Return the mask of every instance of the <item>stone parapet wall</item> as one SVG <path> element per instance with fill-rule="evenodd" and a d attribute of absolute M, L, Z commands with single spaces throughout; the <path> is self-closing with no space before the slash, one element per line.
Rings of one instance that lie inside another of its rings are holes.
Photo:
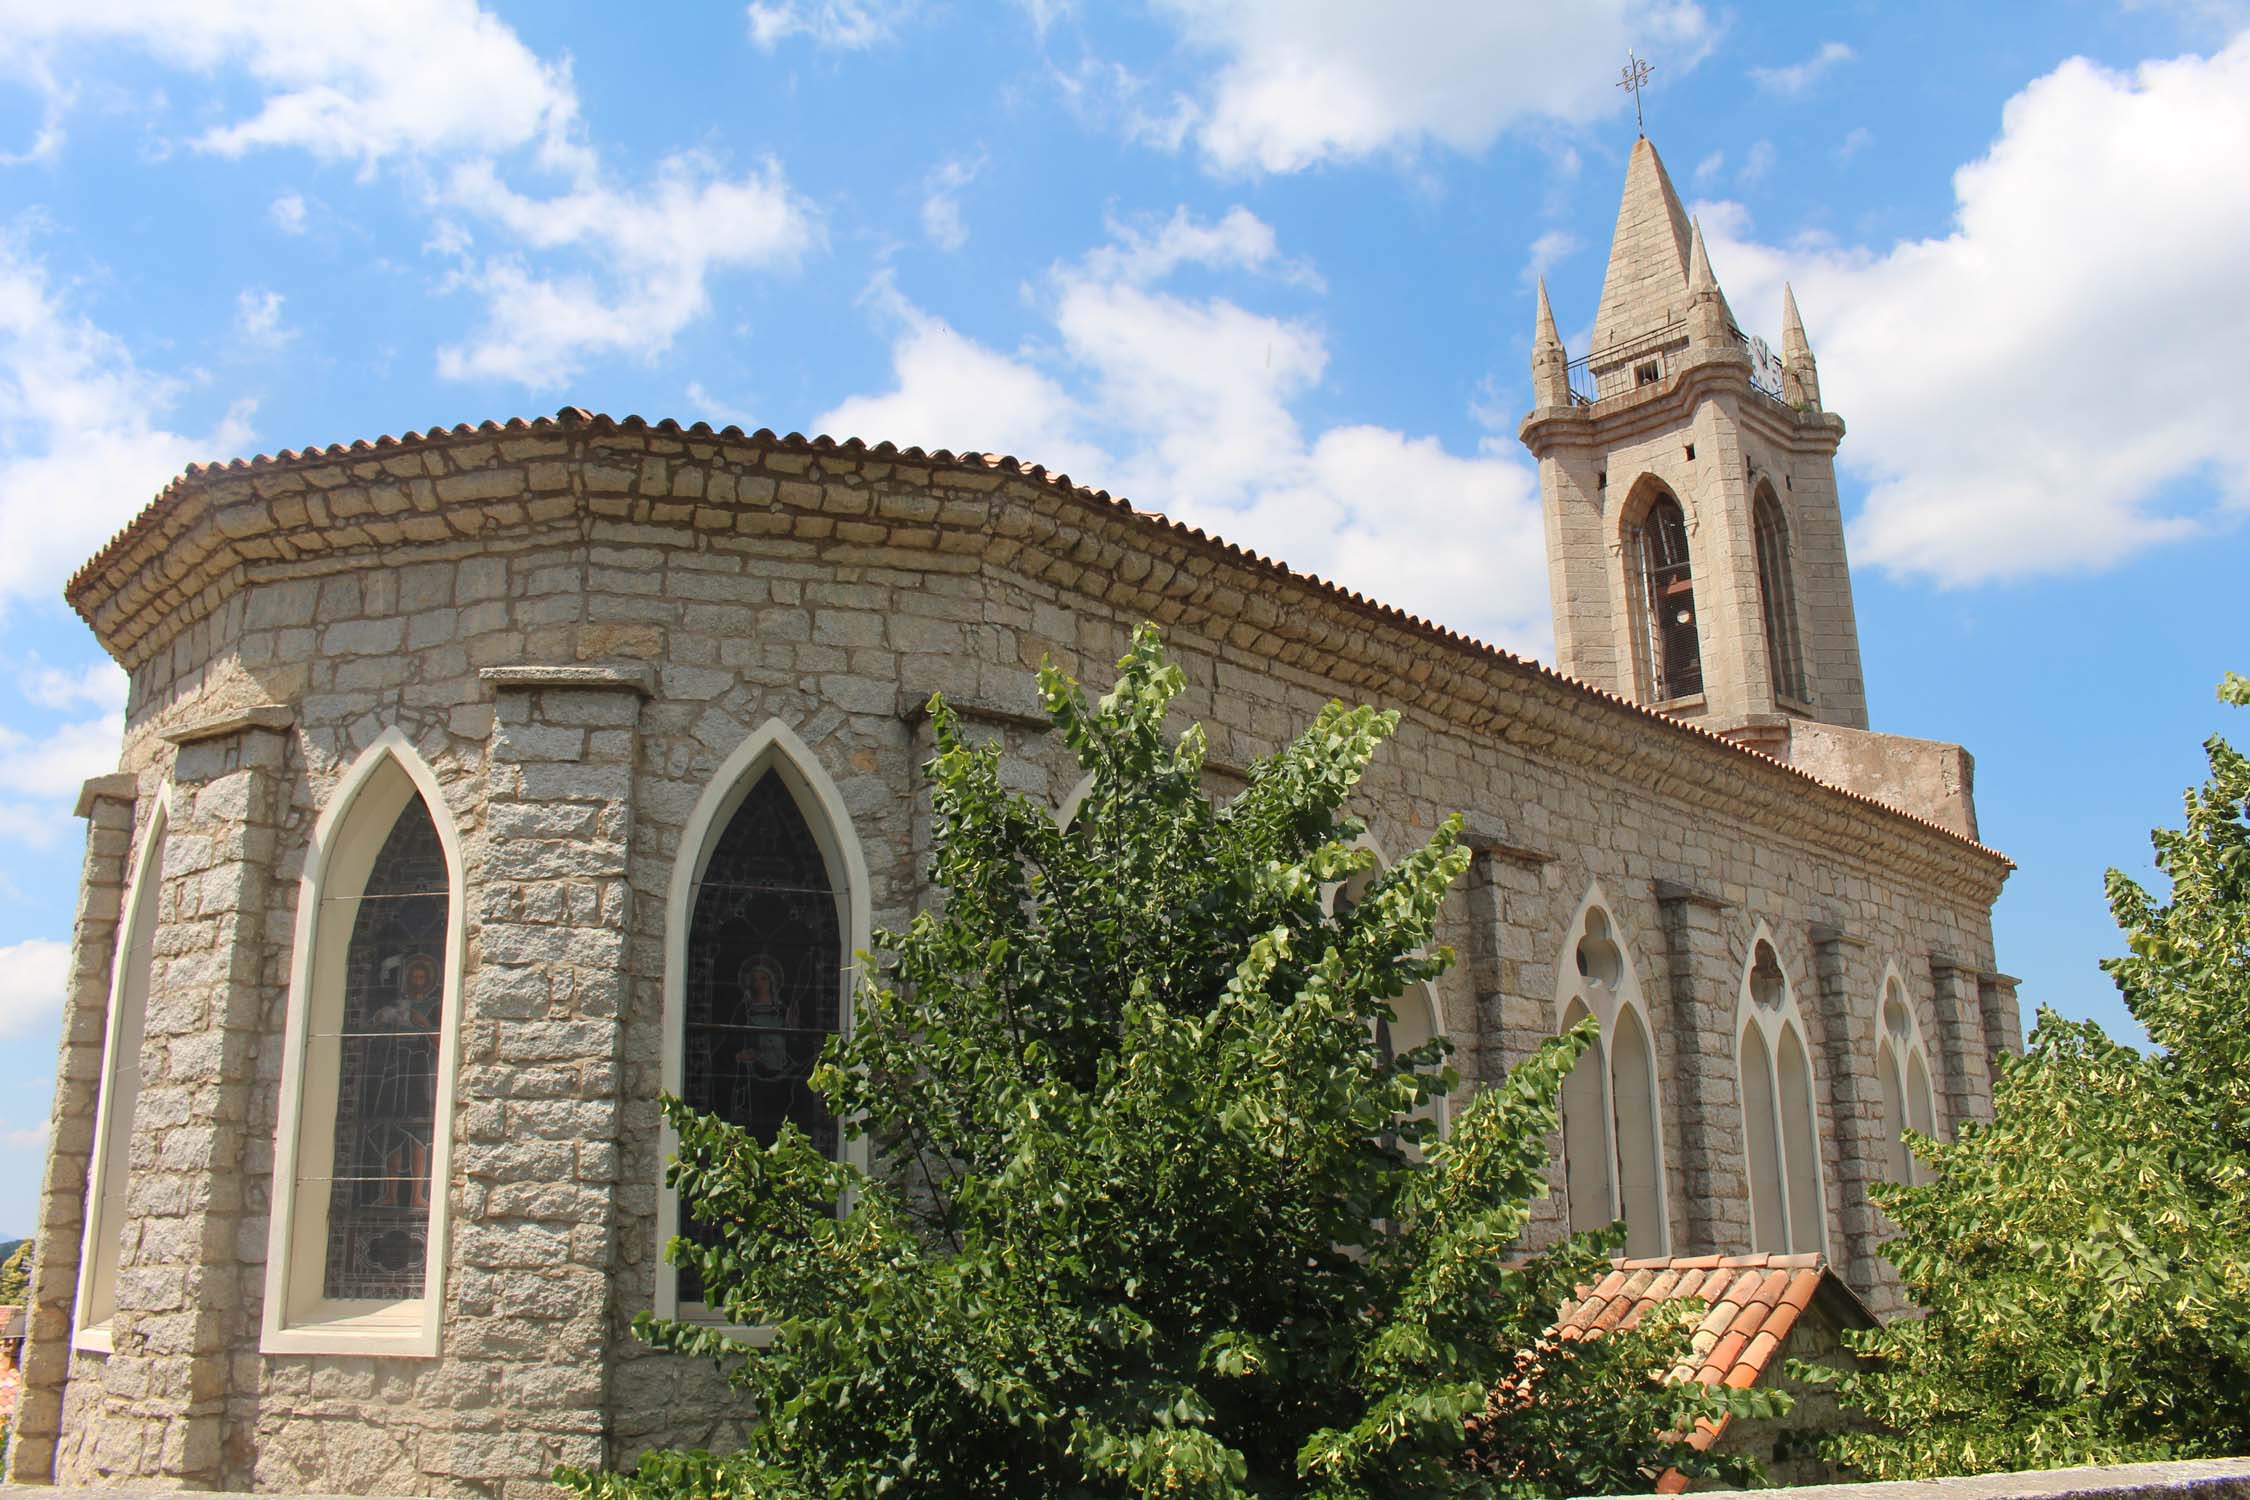
<path fill-rule="evenodd" d="M 1968 839 L 1979 837 L 1974 804 L 1974 758 L 1960 745 L 1795 719 L 1786 724 L 1786 746 L 1779 756 L 1810 775 L 1919 815 Z"/>
<path fill-rule="evenodd" d="M 2228 1458 L 2032 1471 L 1917 1481 L 1863 1482 L 1797 1486 L 1746 1491 L 1698 1491 L 1704 1495 L 1755 1495 L 1764 1500 L 2243 1500 L 2250 1495 L 2250 1458 Z"/>
<path fill-rule="evenodd" d="M 971 575 L 995 568 L 1131 616 L 1185 627 L 1266 673 L 1279 669 L 1587 764 L 1611 763 L 1622 750 L 1673 773 L 1667 793 L 1736 815 L 1909 860 L 1952 888 L 1992 897 L 2009 866 L 1967 840 L 1917 837 L 1924 820 L 1864 817 L 1878 802 L 1742 753 L 1711 735 L 1460 636 L 1015 461 L 709 433 L 568 414 L 563 419 L 435 434 L 426 439 L 197 472 L 179 483 L 73 579 L 68 597 L 134 677 L 134 718 L 209 691 L 196 677 L 247 624 L 238 614 L 247 585 L 273 577 L 319 578 L 375 551 L 401 565 L 422 557 L 481 560 L 457 603 L 422 620 L 374 619 L 399 597 L 385 576 L 296 589 L 268 606 L 293 618 L 269 647 L 278 660 L 386 655 L 489 624 L 505 553 L 559 529 L 616 550 L 586 584 L 617 583 L 625 596 L 588 611 L 516 608 L 517 661 L 524 628 L 553 625 L 545 644 L 581 661 L 640 654 L 661 641 L 660 621 L 631 599 L 662 591 L 630 549 L 689 547 L 707 558 L 681 567 L 725 573 L 728 553 L 904 573 Z M 895 644 L 904 678 L 1001 703 L 1023 701 L 1013 665 L 957 647 L 962 634 L 940 628 Z M 755 629 L 749 598 L 704 593 L 680 620 L 691 629 Z M 336 678 L 345 691 L 374 685 L 384 673 L 365 664 Z M 1066 620 L 1054 645 L 1075 647 Z"/>
<path fill-rule="evenodd" d="M 1762 1500 L 2250 1500 L 2250 1457 L 2032 1471 L 1934 1480 L 1794 1485 L 1747 1491 L 1708 1490 L 1695 1492 L 1707 1496 L 1755 1496 Z M 0 1500 L 174 1500 L 180 1492 L 168 1488 L 0 1485 Z M 339 1493 L 302 1490 L 256 1491 L 259 1500 L 348 1500 Z M 211 1500 L 249 1500 L 249 1492 L 202 1492 Z M 404 1491 L 393 1495 L 364 1493 L 349 1500 L 408 1500 Z"/>

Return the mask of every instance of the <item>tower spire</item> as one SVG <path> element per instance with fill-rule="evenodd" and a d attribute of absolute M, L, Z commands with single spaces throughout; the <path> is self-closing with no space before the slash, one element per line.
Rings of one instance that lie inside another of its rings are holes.
<path fill-rule="evenodd" d="M 1819 407 L 1810 348 L 1792 291 L 1783 298 L 1785 363 L 1778 371 L 1766 347 L 1743 337 L 1714 264 L 1729 252 L 1689 218 L 1652 144 L 1644 137 L 1631 145 L 1617 225 L 1591 339 L 1564 349 L 1547 287 L 1536 285 L 1531 370 L 1536 397 L 1518 432 L 1538 464 L 1558 666 L 1567 674 L 1775 754 L 1828 743 L 1799 728 L 1806 721 L 1864 730 L 1865 696 L 1834 461 L 1844 422 Z"/>
<path fill-rule="evenodd" d="M 1818 410 L 1820 403 L 1817 365 L 1809 344 L 1791 286 L 1785 281 L 1781 338 L 1782 342 L 1783 396 L 1790 404 L 1805 409 Z"/>
<path fill-rule="evenodd" d="M 1691 296 L 1707 292 L 1717 292 L 1717 284 L 1711 269 L 1704 239 L 1701 233 L 1699 219 L 1691 219 L 1691 245 L 1688 277 Z"/>
<path fill-rule="evenodd" d="M 1657 332 L 1674 321 L 1676 304 L 1685 298 L 1691 233 L 1686 213 L 1653 144 L 1643 137 L 1632 148 L 1593 332 L 1591 355 L 1598 360 L 1614 345 L 1625 344 Z"/>
<path fill-rule="evenodd" d="M 1712 271 L 1699 221 L 1692 221 L 1690 232 L 1691 241 L 1688 274 L 1688 321 L 1690 342 L 1724 346 L 1733 340 L 1735 324 L 1731 311 Z"/>
<path fill-rule="evenodd" d="M 1532 356 L 1532 368 L 1535 406 L 1544 408 L 1570 405 L 1567 351 L 1560 337 L 1542 275 L 1538 282 L 1538 305 Z"/>

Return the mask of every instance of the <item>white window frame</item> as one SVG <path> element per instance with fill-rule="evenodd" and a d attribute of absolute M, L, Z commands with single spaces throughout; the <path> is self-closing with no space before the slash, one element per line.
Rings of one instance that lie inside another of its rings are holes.
<path fill-rule="evenodd" d="M 662 1089 L 678 1096 L 684 1080 L 685 972 L 696 885 L 718 841 L 750 791 L 769 770 L 781 776 L 829 866 L 831 880 L 841 878 L 838 906 L 845 946 L 840 977 L 839 1034 L 849 1035 L 861 957 L 872 941 L 870 882 L 864 850 L 839 790 L 804 742 L 780 718 L 771 718 L 737 746 L 708 781 L 681 834 L 667 895 L 663 980 Z M 680 1302 L 677 1270 L 662 1253 L 679 1231 L 679 1194 L 662 1182 L 663 1169 L 678 1154 L 678 1134 L 667 1121 L 660 1126 L 659 1169 L 655 1239 L 653 1307 L 655 1317 L 726 1329 L 751 1342 L 764 1342 L 772 1330 L 732 1324 L 705 1304 Z M 842 1159 L 865 1170 L 869 1162 L 866 1139 L 845 1139 Z"/>
<path fill-rule="evenodd" d="M 1940 1127 L 1935 1082 L 1917 1008 L 1895 962 L 1887 964 L 1876 997 L 1874 1024 L 1879 1089 L 1886 1060 L 1895 1068 L 1899 1087 L 1899 1119 L 1888 1119 L 1889 1100 L 1883 1099 L 1885 1156 L 1899 1147 L 1898 1138 L 1907 1128 L 1937 1138 Z M 1910 1186 L 1930 1181 L 1930 1168 L 1918 1157 L 1906 1151 L 1907 1176 L 1902 1180 Z M 1908 1019 L 1903 1036 L 1894 1033 L 1887 1022 L 1887 1010 L 1894 996 Z M 1919 1066 L 1923 1111 L 1929 1121 L 1927 1130 L 1916 1122 L 1915 1067 Z M 1887 1171 L 1893 1164 L 1887 1158 L 1883 1165 Z"/>
<path fill-rule="evenodd" d="M 130 1180 L 126 1153 L 141 1087 L 141 1052 L 153 974 L 153 941 L 160 916 L 162 878 L 161 859 L 170 822 L 170 783 L 154 798 L 154 807 L 138 841 L 116 938 L 102 1055 L 103 1063 L 85 1202 L 85 1217 L 73 1314 L 73 1349 L 106 1355 L 112 1351 L 112 1321 L 125 1218 L 122 1191 Z M 116 1213 L 110 1211 L 108 1200 L 113 1190 L 121 1192 Z"/>
<path fill-rule="evenodd" d="M 1374 882 L 1390 868 L 1390 862 L 1372 835 L 1362 832 L 1348 847 L 1371 851 L 1377 860 L 1374 869 L 1357 873 L 1349 880 L 1326 884 L 1321 891 L 1322 908 L 1332 913 L 1337 895 L 1349 891 L 1355 903 Z M 1447 1039 L 1442 1007 L 1433 983 L 1423 981 L 1410 985 L 1402 1000 L 1418 994 L 1421 1019 L 1426 1030 L 1425 1040 Z M 1425 1103 L 1442 1139 L 1450 1129 L 1450 1096 L 1440 1096 Z M 1074 792 L 1071 808 L 1073 817 L 1088 788 Z M 1394 1051 L 1407 1051 L 1423 1043 L 1418 1041 L 1400 1048 L 1395 1030 L 1393 1040 Z M 1402 1024 L 1405 1019 L 1399 1003 L 1393 1002 L 1394 1017 Z"/>
<path fill-rule="evenodd" d="M 1598 1061 L 1604 1178 L 1608 1195 L 1602 1224 L 1625 1218 L 1630 1235 L 1633 1224 L 1626 1211 L 1623 1148 L 1625 1129 L 1617 1108 L 1616 1074 L 1620 1020 L 1629 1012 L 1639 1028 L 1650 1081 L 1648 1144 L 1653 1153 L 1656 1257 L 1670 1254 L 1669 1187 L 1663 1118 L 1662 1077 L 1653 1047 L 1655 1035 L 1628 942 L 1623 938 L 1616 909 L 1597 882 L 1591 882 L 1566 931 L 1556 966 L 1557 987 L 1554 1014 L 1557 1034 L 1566 1029 L 1574 1005 L 1595 1018 L 1599 1032 L 1598 1053 L 1587 1054 Z M 1614 983 L 1578 973 L 1578 946 L 1586 939 L 1589 915 L 1599 911 L 1608 928 L 1607 940 L 1618 950 L 1619 974 Z M 1566 1171 L 1566 1222 L 1574 1220 L 1568 1177 Z"/>
<path fill-rule="evenodd" d="M 434 1358 L 439 1349 L 450 1218 L 450 1162 L 461 1002 L 466 885 L 460 837 L 441 785 L 401 729 L 394 726 L 383 731 L 344 773 L 313 829 L 298 894 L 276 1142 L 261 1352 L 271 1354 L 328 1353 Z M 357 904 L 323 912 L 328 889 L 346 879 L 362 888 L 397 817 L 414 794 L 420 796 L 436 829 L 448 877 L 448 916 L 431 1153 L 431 1212 L 422 1295 L 395 1301 L 339 1301 L 322 1296 L 328 1224 L 326 1206 L 299 1198 L 299 1163 L 332 1161 L 339 1062 L 308 1056 L 315 1029 L 313 1011 L 340 1010 L 342 968 Z"/>
<path fill-rule="evenodd" d="M 1783 1242 L 1779 1249 L 1787 1253 L 1827 1253 L 1829 1234 L 1823 1141 L 1821 1136 L 1819 1082 L 1795 986 L 1766 921 L 1758 921 L 1742 961 L 1734 1033 L 1738 1049 L 1746 1032 L 1754 1035 L 1763 1051 L 1779 1168 L 1777 1185 Z M 1805 1163 L 1814 1193 L 1818 1244 L 1797 1244 L 1793 1178 L 1798 1162 L 1791 1149 L 1791 1127 L 1781 1080 L 1782 1042 L 1793 1040 L 1804 1063 L 1806 1076 Z M 1752 1122 L 1745 1057 L 1738 1055 L 1738 1100 L 1741 1105 L 1745 1180 L 1750 1196 L 1752 1234 L 1755 1238 L 1758 1197 L 1763 1190 L 1757 1179 L 1751 1141 Z M 1752 998 L 1752 979 L 1760 946 L 1771 947 L 1784 982 L 1781 1005 L 1769 1009 Z"/>
<path fill-rule="evenodd" d="M 1093 787 L 1093 773 L 1087 772 L 1078 779 L 1056 812 L 1056 825 L 1061 830 L 1067 832 L 1073 824 L 1080 809 Z"/>

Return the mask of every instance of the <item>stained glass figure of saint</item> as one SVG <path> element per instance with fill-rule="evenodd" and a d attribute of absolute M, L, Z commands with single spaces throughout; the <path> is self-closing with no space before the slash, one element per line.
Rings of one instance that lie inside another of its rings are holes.
<path fill-rule="evenodd" d="M 724 1118 L 769 1144 L 785 1121 L 796 1123 L 823 1153 L 837 1151 L 838 1125 L 807 1081 L 823 1047 L 840 1022 L 844 941 L 835 888 L 818 843 L 781 776 L 770 771 L 761 776 L 725 827 L 695 889 L 686 953 L 682 1097 L 692 1108 Z M 684 1303 L 701 1300 L 693 1270 L 681 1269 L 678 1295 Z M 682 1233 L 708 1243 L 709 1231 L 683 1214 Z"/>

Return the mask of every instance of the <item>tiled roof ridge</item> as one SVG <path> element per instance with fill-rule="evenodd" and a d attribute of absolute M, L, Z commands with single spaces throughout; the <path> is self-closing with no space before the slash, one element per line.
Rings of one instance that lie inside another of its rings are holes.
<path fill-rule="evenodd" d="M 1593 1338 L 1616 1329 L 1634 1327 L 1649 1309 L 1666 1302 L 1698 1300 L 1705 1308 L 1692 1333 L 1688 1354 L 1669 1373 L 1670 1380 L 1746 1388 L 1770 1373 L 1790 1334 L 1827 1287 L 1849 1315 L 1873 1325 L 1876 1320 L 1823 1253 L 1764 1253 L 1617 1258 L 1593 1285 L 1583 1286 L 1559 1310 L 1555 1336 L 1567 1341 Z M 1685 1441 L 1698 1451 L 1707 1451 L 1730 1424 L 1724 1416 L 1715 1421 L 1700 1419 Z M 1677 1493 L 1688 1484 L 1677 1468 L 1667 1470 L 1656 1483 L 1658 1493 Z"/>
<path fill-rule="evenodd" d="M 1368 596 L 1102 490 L 1074 482 L 1069 475 L 1007 454 L 914 446 L 790 432 L 783 436 L 764 426 L 748 433 L 734 423 L 718 429 L 701 420 L 685 426 L 670 417 L 652 423 L 635 414 L 617 418 L 566 404 L 552 417 L 493 419 L 363 439 L 204 464 L 191 463 L 69 578 L 63 592 L 73 603 L 80 588 L 142 535 L 182 492 L 216 478 L 466 440 L 562 430 L 613 431 L 742 443 L 786 452 L 839 453 L 1015 475 L 1044 484 L 1083 503 L 1105 507 L 1221 552 L 1253 567 L 1275 573 L 1458 649 L 1465 649 L 1788 773 L 1834 794 L 1923 828 L 2014 870 L 2017 865 L 2002 852 L 1925 817 L 1832 782 L 1689 721 L 1659 711 L 1537 661 Z"/>

